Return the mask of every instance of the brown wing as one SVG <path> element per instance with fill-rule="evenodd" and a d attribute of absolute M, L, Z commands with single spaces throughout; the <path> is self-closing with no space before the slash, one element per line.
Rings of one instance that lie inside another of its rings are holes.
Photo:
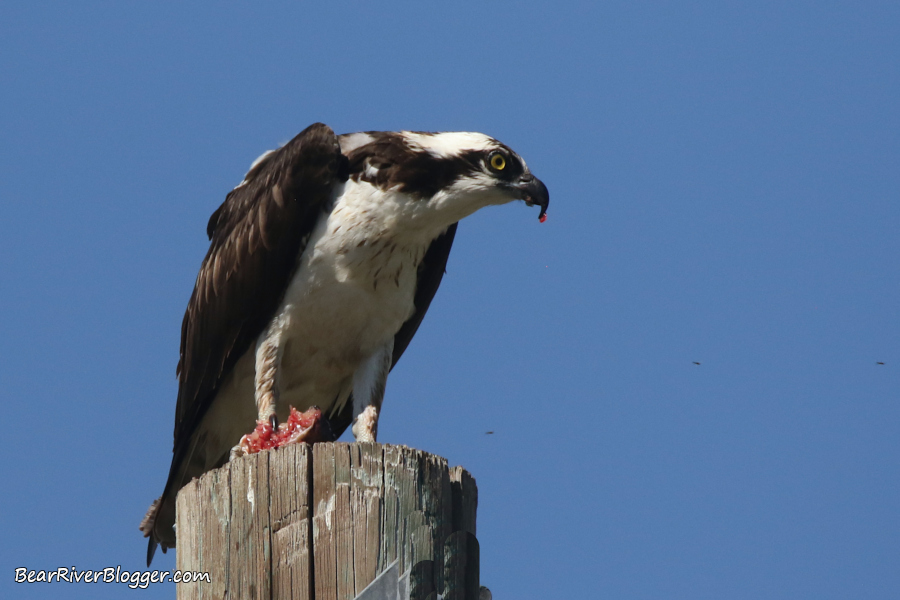
<path fill-rule="evenodd" d="M 206 230 L 212 243 L 202 265 L 182 323 L 181 351 L 177 372 L 179 383 L 174 434 L 174 452 L 168 479 L 163 495 L 154 502 L 141 524 L 141 529 L 149 538 L 147 560 L 149 566 L 158 543 L 165 549 L 174 545 L 174 497 L 181 485 L 179 474 L 189 451 L 192 435 L 201 422 L 224 378 L 265 328 L 282 301 L 285 291 L 298 265 L 298 260 L 323 210 L 327 208 L 334 184 L 347 179 L 347 160 L 341 153 L 337 138 L 332 130 L 323 124 L 313 124 L 281 148 L 264 156 L 248 173 L 244 183 L 228 194 L 224 202 L 211 216 Z"/>
<path fill-rule="evenodd" d="M 334 132 L 322 123 L 307 128 L 284 146 L 268 155 L 248 173 L 245 183 L 229 193 L 221 207 L 212 215 L 208 227 L 211 244 L 200 270 L 182 325 L 180 358 L 177 371 L 179 382 L 174 435 L 174 466 L 196 426 L 207 410 L 224 377 L 261 333 L 276 310 L 298 265 L 298 259 L 336 182 L 346 178 L 346 164 Z"/>

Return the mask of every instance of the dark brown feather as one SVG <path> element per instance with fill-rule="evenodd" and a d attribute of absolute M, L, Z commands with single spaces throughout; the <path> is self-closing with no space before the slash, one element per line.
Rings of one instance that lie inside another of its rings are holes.
<path fill-rule="evenodd" d="M 297 267 L 303 244 L 329 200 L 335 181 L 346 180 L 346 158 L 341 154 L 337 136 L 324 124 L 315 124 L 306 129 L 280 149 L 271 153 L 253 167 L 242 185 L 230 192 L 223 203 L 211 216 L 207 229 L 212 243 L 203 262 L 182 323 L 180 358 L 177 369 L 179 383 L 174 434 L 174 454 L 164 494 L 148 513 L 145 534 L 151 534 L 149 559 L 159 537 L 155 515 L 166 510 L 183 482 L 175 480 L 188 451 L 191 435 L 201 422 L 225 376 L 262 332 L 276 310 Z"/>
<path fill-rule="evenodd" d="M 317 124 L 307 128 L 282 148 L 272 153 L 250 172 L 251 179 L 231 192 L 215 214 L 210 248 L 204 260 L 183 321 L 180 359 L 178 368 L 179 384 L 174 438 L 176 456 L 181 442 L 205 412 L 223 377 L 260 334 L 281 302 L 285 290 L 296 269 L 302 240 L 314 227 L 318 216 L 328 200 L 343 160 L 336 137 L 328 126 Z"/>

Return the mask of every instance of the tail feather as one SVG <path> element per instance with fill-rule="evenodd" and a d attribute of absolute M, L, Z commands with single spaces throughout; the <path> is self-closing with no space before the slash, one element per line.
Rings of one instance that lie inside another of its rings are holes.
<path fill-rule="evenodd" d="M 157 548 L 161 544 L 164 554 L 168 547 L 174 546 L 174 541 L 168 542 L 161 537 L 155 529 L 160 511 L 163 505 L 163 496 L 154 500 L 140 524 L 140 529 L 145 537 L 148 537 L 147 564 L 149 568 Z"/>
<path fill-rule="evenodd" d="M 153 501 L 146 514 L 139 525 L 140 530 L 144 535 L 144 537 L 150 537 L 153 529 L 162 499 L 162 496 Z"/>

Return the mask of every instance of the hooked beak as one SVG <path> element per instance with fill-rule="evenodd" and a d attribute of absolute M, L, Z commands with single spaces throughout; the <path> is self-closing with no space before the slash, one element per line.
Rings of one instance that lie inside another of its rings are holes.
<path fill-rule="evenodd" d="M 513 187 L 516 191 L 526 203 L 529 206 L 537 205 L 541 207 L 541 211 L 539 215 L 539 220 L 543 221 L 545 217 L 549 203 L 549 193 L 547 187 L 540 180 L 529 173 L 525 173 Z"/>

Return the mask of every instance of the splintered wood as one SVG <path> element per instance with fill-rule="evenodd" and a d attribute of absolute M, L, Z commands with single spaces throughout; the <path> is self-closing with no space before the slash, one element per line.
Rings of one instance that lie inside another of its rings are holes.
<path fill-rule="evenodd" d="M 434 598 L 440 593 L 447 600 L 475 600 L 479 597 L 478 548 L 476 533 L 477 488 L 473 477 L 459 466 L 449 470 L 446 459 L 405 447 L 366 443 L 325 443 L 313 445 L 295 444 L 242 457 L 191 482 L 180 491 L 177 500 L 177 569 L 210 573 L 210 582 L 177 584 L 178 599 L 353 600 L 397 559 L 400 573 L 410 571 L 411 600 Z"/>

